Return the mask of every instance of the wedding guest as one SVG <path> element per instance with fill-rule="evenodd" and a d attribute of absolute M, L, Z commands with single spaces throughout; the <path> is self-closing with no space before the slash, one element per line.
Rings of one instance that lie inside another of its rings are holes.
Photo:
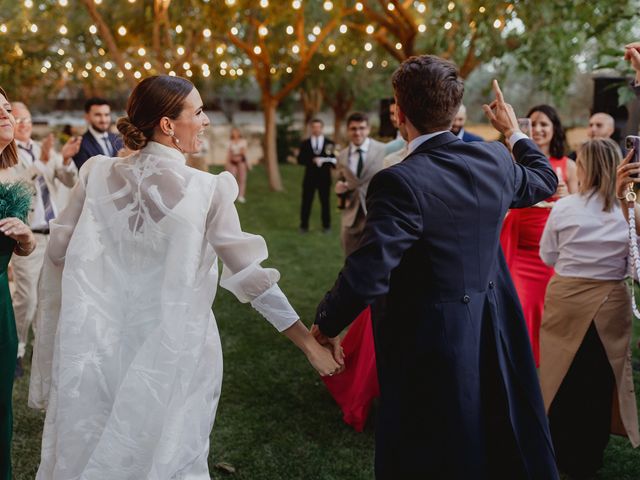
<path fill-rule="evenodd" d="M 31 327 L 35 317 L 38 300 L 37 286 L 44 259 L 44 255 L 49 238 L 49 221 L 55 218 L 64 208 L 68 199 L 68 189 L 74 186 L 78 178 L 76 166 L 71 158 L 79 152 L 81 137 L 71 137 L 62 148 L 60 154 L 53 149 L 54 136 L 50 134 L 41 142 L 32 139 L 32 117 L 28 108 L 23 102 L 13 102 L 12 105 L 16 126 L 15 138 L 18 149 L 18 163 L 12 168 L 15 174 L 32 188 L 34 194 L 31 211 L 29 215 L 29 225 L 37 240 L 36 248 L 32 254 L 26 257 L 17 257 L 12 260 L 13 276 L 15 289 L 13 298 L 19 342 L 16 369 L 16 376 L 20 377 L 23 373 L 23 361 Z"/>
<path fill-rule="evenodd" d="M 559 469 L 577 479 L 594 478 L 603 463 L 603 454 L 612 432 L 628 437 L 633 447 L 640 445 L 640 437 L 631 363 L 632 312 L 629 291 L 625 281 L 629 250 L 628 227 L 616 198 L 616 170 L 621 159 L 619 146 L 612 139 L 596 139 L 588 141 L 580 147 L 576 160 L 579 191 L 556 202 L 547 221 L 540 243 L 540 258 L 556 271 L 547 288 L 540 337 L 540 380 Z M 618 196 L 624 197 L 624 189 L 630 179 L 627 175 L 618 185 Z"/>
<path fill-rule="evenodd" d="M 539 332 L 543 309 L 546 288 L 554 270 L 542 262 L 539 255 L 540 239 L 553 204 L 559 199 L 577 191 L 577 180 L 575 163 L 571 161 L 564 155 L 565 145 L 565 134 L 559 117 L 553 106 L 541 105 L 531 109 L 527 115 L 532 121 L 532 138 L 538 147 L 548 158 L 559 180 L 558 189 L 553 196 L 529 208 L 509 210 L 504 222 L 501 234 L 502 249 L 522 305 L 536 364 L 539 365 Z"/>
<path fill-rule="evenodd" d="M 105 155 L 114 158 L 123 147 L 122 139 L 117 135 L 109 131 L 112 123 L 110 102 L 102 98 L 92 97 L 85 102 L 85 119 L 88 125 L 87 131 L 83 134 L 80 149 L 73 159 L 78 169 L 90 158 L 97 155 Z"/>
<path fill-rule="evenodd" d="M 324 123 L 320 118 L 312 119 L 309 125 L 311 134 L 309 138 L 301 142 L 297 159 L 298 164 L 305 166 L 305 171 L 302 189 L 302 198 L 300 220 L 300 233 L 307 233 L 309 229 L 309 219 L 314 196 L 317 190 L 320 201 L 322 227 L 324 232 L 329 232 L 331 228 L 330 200 L 329 196 L 331 183 L 331 172 L 335 165 L 335 143 L 329 138 L 325 137 L 323 133 Z"/>
<path fill-rule="evenodd" d="M 247 174 L 249 167 L 247 157 L 247 151 L 248 145 L 247 141 L 242 135 L 241 131 L 236 127 L 232 127 L 230 134 L 230 140 L 227 155 L 227 161 L 224 168 L 236 178 L 239 188 L 239 194 L 237 200 L 240 203 L 245 203 L 246 183 Z"/>
<path fill-rule="evenodd" d="M 599 112 L 594 114 L 590 117 L 588 125 L 587 134 L 589 139 L 600 138 L 611 138 L 615 132 L 615 119 L 610 115 L 603 112 Z M 572 160 L 576 160 L 577 156 L 577 150 L 568 155 Z"/>
<path fill-rule="evenodd" d="M 330 352 L 316 343 L 278 286 L 279 272 L 259 265 L 269 256 L 263 237 L 242 232 L 234 202 L 238 192 L 237 181 L 228 173 L 213 175 L 185 166 L 185 154 L 199 151 L 202 134 L 209 124 L 200 95 L 191 82 L 178 76 L 151 76 L 138 83 L 129 97 L 126 114 L 117 124 L 127 146 L 136 153 L 124 158 L 99 156 L 84 164 L 69 207 L 51 223 L 51 235 L 41 284 L 44 303 L 39 310 L 29 397 L 31 407 L 46 408 L 41 459 L 36 480 L 174 478 L 209 479 L 209 438 L 219 400 L 222 377 L 221 343 L 212 310 L 218 279 L 218 255 L 223 265 L 220 285 L 234 293 L 241 302 L 248 302 L 301 349 L 321 375 L 331 375 L 340 369 Z"/>
<path fill-rule="evenodd" d="M 395 98 L 389 106 L 389 117 L 391 122 L 393 126 L 396 130 L 396 138 L 385 144 L 385 156 L 391 155 L 406 147 L 406 140 L 402 136 L 400 132 L 396 114 L 396 109 Z"/>
<path fill-rule="evenodd" d="M 350 144 L 337 155 L 337 174 L 339 178 L 335 186 L 335 193 L 342 197 L 341 234 L 342 247 L 346 257 L 356 249 L 363 232 L 366 213 L 366 204 L 365 200 L 369 183 L 375 174 L 383 168 L 383 161 L 385 154 L 385 147 L 383 143 L 370 138 L 370 126 L 368 117 L 364 113 L 351 113 L 347 120 L 347 133 Z"/>
<path fill-rule="evenodd" d="M 451 129 L 451 132 L 464 142 L 485 141 L 482 137 L 474 134 L 465 130 L 464 127 L 467 118 L 466 107 L 462 103 L 454 119 Z"/>
<path fill-rule="evenodd" d="M 4 90 L 0 87 L 0 198 L 2 206 L 0 208 L 0 240 L 0 478 L 8 480 L 12 479 L 11 452 L 13 421 L 12 396 L 18 344 L 18 338 L 9 288 L 7 266 L 14 253 L 19 256 L 27 256 L 35 249 L 36 241 L 28 226 L 24 223 L 28 213 L 32 194 L 27 187 L 15 182 L 19 180 L 11 169 L 19 161 L 14 138 L 16 125 L 11 106 Z"/>

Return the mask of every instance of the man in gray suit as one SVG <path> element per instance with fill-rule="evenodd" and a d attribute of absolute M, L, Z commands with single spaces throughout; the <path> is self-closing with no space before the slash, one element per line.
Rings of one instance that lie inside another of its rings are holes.
<path fill-rule="evenodd" d="M 348 147 L 342 150 L 338 156 L 336 169 L 340 180 L 336 183 L 335 192 L 340 198 L 339 205 L 342 209 L 341 234 L 342 247 L 346 256 L 356 250 L 364 228 L 366 213 L 366 194 L 369 183 L 375 174 L 383 168 L 383 160 L 385 156 L 385 145 L 369 137 L 370 131 L 369 118 L 363 113 L 352 113 L 347 120 L 347 133 L 350 141 Z"/>
<path fill-rule="evenodd" d="M 54 137 L 50 134 L 41 143 L 32 139 L 32 122 L 31 115 L 26 105 L 21 102 L 12 102 L 13 114 L 16 120 L 15 138 L 18 149 L 19 162 L 12 168 L 14 176 L 32 187 L 34 195 L 29 216 L 29 224 L 37 241 L 36 247 L 30 256 L 22 257 L 14 256 L 12 260 L 15 288 L 13 303 L 19 342 L 16 376 L 22 376 L 22 357 L 24 357 L 29 331 L 35 316 L 38 302 L 37 285 L 49 237 L 49 221 L 56 217 L 66 206 L 65 190 L 74 186 L 78 178 L 78 171 L 71 158 L 80 150 L 80 137 L 72 137 L 62 148 L 60 154 L 53 149 Z"/>

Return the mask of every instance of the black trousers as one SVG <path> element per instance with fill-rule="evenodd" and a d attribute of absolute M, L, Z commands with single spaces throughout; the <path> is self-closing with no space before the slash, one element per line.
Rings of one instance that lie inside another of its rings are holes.
<path fill-rule="evenodd" d="M 577 479 L 592 477 L 603 464 L 603 454 L 609 440 L 611 424 L 611 416 L 615 379 L 605 351 L 594 324 L 592 323 L 550 407 L 549 414 L 550 427 L 559 470 Z"/>
<path fill-rule="evenodd" d="M 329 171 L 312 166 L 308 167 L 303 180 L 301 213 L 300 220 L 300 228 L 306 230 L 309 228 L 309 220 L 314 196 L 316 191 L 318 191 L 321 207 L 321 211 L 322 225 L 325 230 L 331 228 L 330 209 L 330 202 L 329 195 L 331 183 L 331 176 Z M 309 169 L 315 169 L 316 171 L 309 171 Z"/>

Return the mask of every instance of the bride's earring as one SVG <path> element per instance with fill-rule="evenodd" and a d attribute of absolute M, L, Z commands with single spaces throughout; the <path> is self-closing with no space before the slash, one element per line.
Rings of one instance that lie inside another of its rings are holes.
<path fill-rule="evenodd" d="M 181 152 L 184 153 L 184 152 L 180 146 L 179 145 L 179 139 L 175 137 L 175 133 L 173 131 L 169 131 L 169 135 L 171 138 L 172 142 L 177 149 Z"/>

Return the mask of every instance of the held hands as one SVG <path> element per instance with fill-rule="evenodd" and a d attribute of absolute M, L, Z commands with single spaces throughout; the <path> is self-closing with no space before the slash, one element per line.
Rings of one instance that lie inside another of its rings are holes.
<path fill-rule="evenodd" d="M 329 349 L 333 356 L 334 361 L 338 363 L 339 369 L 335 373 L 341 373 L 344 369 L 344 352 L 338 337 L 334 337 L 332 338 L 328 337 L 321 332 L 318 325 L 314 324 L 311 328 L 311 334 L 320 345 Z"/>
<path fill-rule="evenodd" d="M 509 139 L 513 133 L 520 131 L 516 115 L 511 105 L 505 102 L 505 101 L 497 80 L 493 80 L 493 89 L 496 97 L 497 98 L 488 105 L 483 105 L 483 109 L 487 118 L 496 129 L 497 130 L 504 135 L 505 139 Z"/>
<path fill-rule="evenodd" d="M 35 249 L 36 241 L 30 228 L 19 219 L 14 217 L 8 217 L 0 220 L 0 232 L 18 242 L 14 250 L 17 255 L 23 256 L 27 256 Z"/>
<path fill-rule="evenodd" d="M 631 149 L 627 154 L 617 169 L 616 180 L 616 195 L 619 199 L 623 199 L 626 195 L 630 187 L 635 183 L 640 183 L 640 164 L 636 162 L 630 163 L 630 161 L 633 157 L 635 153 L 635 149 Z"/>
<path fill-rule="evenodd" d="M 348 183 L 344 181 L 338 181 L 335 186 L 335 193 L 339 195 L 346 193 L 349 191 Z"/>

